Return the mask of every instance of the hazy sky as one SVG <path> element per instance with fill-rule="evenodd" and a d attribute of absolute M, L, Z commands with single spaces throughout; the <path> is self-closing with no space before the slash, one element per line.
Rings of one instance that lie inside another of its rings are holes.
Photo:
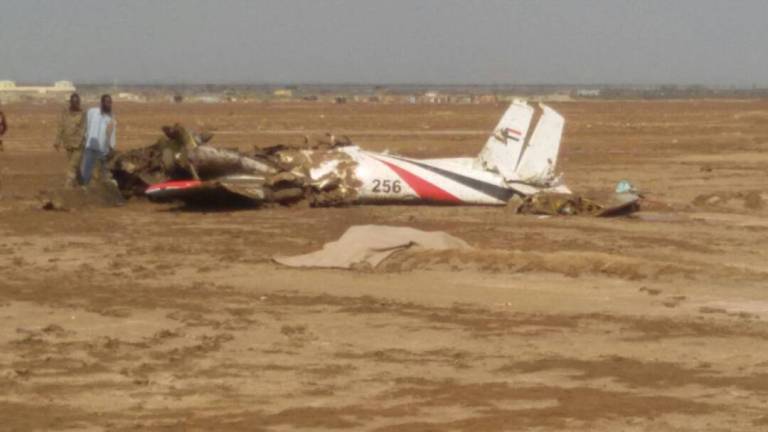
<path fill-rule="evenodd" d="M 519 83 L 634 83 L 638 84 L 693 83 L 712 85 L 768 85 L 768 0 L 273 0 L 0 0 L 0 78 L 26 82 L 41 82 L 68 79 L 78 82 L 154 83 L 158 82 L 215 83 Z"/>

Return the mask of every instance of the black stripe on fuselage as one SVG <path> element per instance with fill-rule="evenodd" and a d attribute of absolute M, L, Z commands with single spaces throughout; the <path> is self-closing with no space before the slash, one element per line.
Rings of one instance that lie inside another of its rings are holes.
<path fill-rule="evenodd" d="M 419 162 L 395 156 L 388 155 L 388 157 L 410 163 L 445 177 L 501 201 L 508 201 L 512 196 L 516 195 L 525 196 L 523 193 L 514 189 L 501 187 L 443 169 Z"/>

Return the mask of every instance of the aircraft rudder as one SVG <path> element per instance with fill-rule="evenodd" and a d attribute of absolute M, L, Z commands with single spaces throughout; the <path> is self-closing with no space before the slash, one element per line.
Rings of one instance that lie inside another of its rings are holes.
<path fill-rule="evenodd" d="M 515 100 L 509 106 L 500 119 L 478 157 L 478 162 L 486 169 L 497 172 L 506 178 L 513 177 L 515 168 L 519 161 L 535 110 L 527 102 L 520 100 Z"/>

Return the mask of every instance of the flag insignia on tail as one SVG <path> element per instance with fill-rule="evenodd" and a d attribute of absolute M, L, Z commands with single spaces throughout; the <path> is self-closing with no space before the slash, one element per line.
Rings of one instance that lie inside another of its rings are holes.
<path fill-rule="evenodd" d="M 500 142 L 506 143 L 510 140 L 516 142 L 520 142 L 522 138 L 522 134 L 519 130 L 511 128 L 504 128 L 499 130 L 494 134 L 497 140 L 502 141 Z"/>

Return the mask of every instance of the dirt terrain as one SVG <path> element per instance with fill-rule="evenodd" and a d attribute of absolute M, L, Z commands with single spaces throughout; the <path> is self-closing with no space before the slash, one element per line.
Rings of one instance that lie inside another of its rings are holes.
<path fill-rule="evenodd" d="M 460 431 L 529 430 L 652 431 L 768 430 L 768 101 L 666 101 L 658 102 L 573 102 L 554 105 L 568 119 L 559 167 L 575 191 L 611 190 L 619 179 L 630 179 L 648 198 L 643 211 L 630 218 L 540 217 L 517 215 L 505 208 L 381 206 L 314 209 L 303 207 L 204 211 L 134 200 L 121 207 L 47 211 L 39 209 L 38 195 L 63 185 L 64 155 L 51 149 L 58 108 L 52 105 L 4 105 L 10 126 L 0 166 L 0 430 L 278 431 L 283 430 Z M 215 145 L 242 148 L 300 141 L 303 134 L 328 131 L 346 134 L 365 147 L 419 157 L 476 155 L 505 107 L 501 105 L 216 104 L 116 104 L 119 148 L 132 148 L 154 142 L 161 125 L 177 121 L 216 133 Z M 377 271 L 294 270 L 277 266 L 270 257 L 314 251 L 353 225 L 375 223 L 444 231 L 470 242 L 473 251 L 401 254 Z"/>

